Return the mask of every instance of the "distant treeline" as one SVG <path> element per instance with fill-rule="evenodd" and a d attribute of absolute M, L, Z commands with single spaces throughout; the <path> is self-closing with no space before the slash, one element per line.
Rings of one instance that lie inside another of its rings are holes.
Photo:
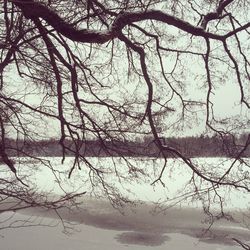
<path fill-rule="evenodd" d="M 113 156 L 150 157 L 162 157 L 162 152 L 160 152 L 152 138 L 148 137 L 146 138 L 141 138 L 134 141 L 105 140 L 99 141 L 95 140 L 79 141 L 75 141 L 65 140 L 64 144 L 65 146 L 65 156 L 72 156 L 76 153 L 86 156 L 96 156 L 98 157 Z M 217 136 L 210 137 L 206 136 L 194 137 L 170 138 L 166 139 L 162 138 L 163 143 L 168 146 L 176 149 L 187 157 L 206 157 L 237 156 L 242 151 L 241 156 L 250 157 L 250 145 L 243 150 L 247 140 L 248 135 L 244 134 L 239 137 L 235 137 L 227 136 L 222 138 Z M 58 141 L 54 139 L 38 141 L 16 141 L 9 139 L 5 141 L 7 152 L 12 156 L 23 155 L 42 156 L 62 156 L 62 148 Z M 175 156 L 169 153 L 167 157 L 173 157 Z"/>

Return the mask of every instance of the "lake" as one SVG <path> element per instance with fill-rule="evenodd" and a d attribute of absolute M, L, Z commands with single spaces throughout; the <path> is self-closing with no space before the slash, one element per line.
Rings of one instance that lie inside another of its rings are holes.
<path fill-rule="evenodd" d="M 39 224 L 35 218 L 42 219 L 44 225 L 56 224 L 53 228 L 42 226 L 35 228 L 37 240 L 42 242 L 44 239 L 49 244 L 49 239 L 51 234 L 61 239 L 65 244 L 58 249 L 104 249 L 101 240 L 108 241 L 108 237 L 112 238 L 106 248 L 122 249 L 125 245 L 128 249 L 140 249 L 148 247 L 154 247 L 154 249 L 205 249 L 236 249 L 237 245 L 231 238 L 235 237 L 247 241 L 250 237 L 249 225 L 250 221 L 249 205 L 250 197 L 248 193 L 223 187 L 216 188 L 216 192 L 223 198 L 224 211 L 229 213 L 236 219 L 231 221 L 223 219 L 214 222 L 211 230 L 207 231 L 210 224 L 208 218 L 203 212 L 204 202 L 209 202 L 210 209 L 215 213 L 220 207 L 220 203 L 211 191 L 205 191 L 209 187 L 208 183 L 200 182 L 186 166 L 177 159 L 168 159 L 165 170 L 162 176 L 162 183 L 158 182 L 152 184 L 159 176 L 164 165 L 164 159 L 138 158 L 130 158 L 125 161 L 120 158 L 99 158 L 93 157 L 87 158 L 87 162 L 81 164 L 81 169 L 75 168 L 69 180 L 68 175 L 73 162 L 73 158 L 67 157 L 62 165 L 61 158 L 53 157 L 48 157 L 43 160 L 43 164 L 38 160 L 28 160 L 24 158 L 15 158 L 19 176 L 27 176 L 30 185 L 39 192 L 44 192 L 51 199 L 57 197 L 65 192 L 86 191 L 86 193 L 81 199 L 82 204 L 76 209 L 70 210 L 62 209 L 58 210 L 60 216 L 70 224 L 74 223 L 72 236 L 67 236 L 62 233 L 63 229 L 60 225 L 58 216 L 55 212 L 32 208 L 15 214 L 14 218 L 11 212 L 1 214 L 2 226 L 6 224 L 4 220 L 9 217 L 8 223 L 14 225 L 31 218 L 34 225 Z M 210 171 L 216 174 L 222 174 L 230 164 L 230 160 L 219 158 L 200 158 L 194 160 L 202 166 L 203 170 Z M 13 247 L 9 249 L 30 249 L 27 244 L 20 248 L 15 247 L 16 243 L 9 241 L 11 237 L 17 238 L 23 237 L 29 239 L 31 229 L 25 227 L 21 229 L 1 230 L 5 236 L 3 243 Z M 106 194 L 115 199 L 117 190 L 125 197 L 138 202 L 118 208 L 121 210 L 114 209 L 105 198 Z M 97 240 L 92 239 L 87 247 L 80 248 L 77 244 L 83 243 L 90 239 L 85 237 L 85 232 L 98 234 Z M 1 166 L 1 176 L 5 178 L 11 178 L 11 173 L 4 171 L 5 166 Z M 192 191 L 194 183 L 204 191 L 196 194 Z M 105 194 L 102 187 L 109 187 L 111 191 Z M 48 244 L 47 249 L 57 249 Z M 69 248 L 70 242 L 76 246 Z M 188 243 L 183 245 L 180 240 Z M 53 231 L 48 236 L 48 231 Z M 16 224 L 12 221 L 20 221 Z M 104 185 L 101 180 L 106 181 Z M 93 164 L 88 167 L 89 163 Z"/>

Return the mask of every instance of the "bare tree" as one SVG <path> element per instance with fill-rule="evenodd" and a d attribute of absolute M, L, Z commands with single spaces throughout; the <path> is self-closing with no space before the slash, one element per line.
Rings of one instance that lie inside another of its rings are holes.
<path fill-rule="evenodd" d="M 106 156 L 119 156 L 127 166 L 127 173 L 134 178 L 141 178 L 143 171 L 132 164 L 124 152 L 124 146 L 115 142 L 130 142 L 137 136 L 141 137 L 152 135 L 152 141 L 147 146 L 157 145 L 159 156 L 165 158 L 165 163 L 158 167 L 158 176 L 154 177 L 153 184 L 161 183 L 165 186 L 164 175 L 170 168 L 167 161 L 169 157 L 178 158 L 183 164 L 183 168 L 192 173 L 189 182 L 191 189 L 180 197 L 176 198 L 177 202 L 191 197 L 204 200 L 204 212 L 211 215 L 210 207 L 211 201 L 217 199 L 221 205 L 221 212 L 215 215 L 212 220 L 227 216 L 223 209 L 223 198 L 219 188 L 236 189 L 246 193 L 250 192 L 249 163 L 244 154 L 250 145 L 250 136 L 239 143 L 236 138 L 239 134 L 247 131 L 248 127 L 250 64 L 248 56 L 249 44 L 249 1 L 245 0 L 163 1 L 154 0 L 132 1 L 79 0 L 67 1 L 3 0 L 1 4 L 0 20 L 1 24 L 0 36 L 1 60 L 0 68 L 1 76 L 0 95 L 1 115 L 1 154 L 2 160 L 16 177 L 16 182 L 26 183 L 18 176 L 15 166 L 9 159 L 5 143 L 6 138 L 4 116 L 8 121 L 8 128 L 14 139 L 22 138 L 23 141 L 37 141 L 46 129 L 35 129 L 39 121 L 50 121 L 52 127 L 57 128 L 62 160 L 69 154 L 73 155 L 75 160 L 69 170 L 69 176 L 78 168 L 84 166 L 89 169 L 89 178 L 94 187 L 96 180 L 113 205 L 121 205 L 129 200 L 105 180 L 105 171 L 90 162 L 85 153 L 85 142 L 91 139 L 98 141 Z M 169 146 L 167 138 L 174 135 L 178 137 L 195 126 L 203 134 L 216 135 L 224 146 L 225 153 L 230 159 L 230 165 L 225 169 L 199 163 L 176 148 Z M 226 114 L 221 113 L 216 92 L 223 90 L 226 96 L 230 87 L 235 92 L 231 101 L 235 103 L 236 111 Z M 112 170 L 120 181 L 122 176 L 114 164 Z M 17 144 L 11 149 L 22 154 L 22 145 Z M 27 98 L 37 95 L 37 100 L 32 102 Z M 1 196 L 11 196 L 1 191 Z M 231 144 L 226 144 L 229 137 Z M 11 114 L 5 115 L 8 109 Z M 7 185 L 3 179 L 3 186 Z"/>

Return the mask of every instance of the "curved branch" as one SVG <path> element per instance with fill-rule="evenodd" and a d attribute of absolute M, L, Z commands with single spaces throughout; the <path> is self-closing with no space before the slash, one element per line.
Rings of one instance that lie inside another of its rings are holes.
<path fill-rule="evenodd" d="M 175 27 L 192 35 L 197 36 L 219 40 L 224 40 L 226 36 L 223 36 L 204 31 L 203 28 L 194 26 L 191 24 L 178 18 L 158 10 L 154 10 L 129 12 L 122 12 L 117 16 L 109 30 L 100 31 L 96 30 L 84 29 L 79 30 L 74 27 L 74 25 L 69 23 L 62 18 L 56 13 L 52 10 L 46 6 L 33 0 L 9 0 L 21 9 L 25 17 L 32 20 L 36 20 L 36 18 L 41 18 L 54 28 L 55 30 L 71 40 L 86 43 L 104 43 L 117 37 L 121 30 L 127 25 L 129 25 L 135 22 L 138 22 L 146 20 L 153 20 L 162 22 Z"/>
<path fill-rule="evenodd" d="M 32 0 L 9 0 L 12 2 L 19 8 L 21 9 L 25 17 L 34 21 L 38 18 L 40 18 L 44 20 L 55 29 L 55 30 L 71 40 L 86 43 L 104 43 L 108 41 L 112 38 L 110 31 L 103 32 L 92 30 L 86 29 L 78 30 L 71 24 L 66 21 L 62 18 L 55 12 L 46 6 L 40 3 L 36 2 Z"/>
<path fill-rule="evenodd" d="M 238 64 L 236 60 L 233 56 L 229 49 L 228 48 L 226 41 L 224 41 L 223 44 L 225 51 L 232 62 L 233 63 L 237 78 L 238 83 L 240 88 L 241 98 L 241 102 L 245 104 L 246 105 L 248 109 L 250 109 L 250 105 L 249 104 L 245 99 L 244 93 L 243 86 L 241 78 L 241 76 Z"/>

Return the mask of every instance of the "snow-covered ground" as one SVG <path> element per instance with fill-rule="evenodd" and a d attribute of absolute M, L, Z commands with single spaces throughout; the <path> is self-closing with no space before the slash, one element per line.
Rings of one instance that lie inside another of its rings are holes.
<path fill-rule="evenodd" d="M 136 159 L 131 159 L 132 163 L 140 169 L 147 170 L 149 174 L 146 178 L 142 176 L 136 182 L 133 177 L 133 173 L 127 174 L 128 170 L 119 159 L 115 159 L 116 167 L 121 174 L 118 179 L 114 174 L 114 167 L 112 160 L 108 158 L 91 158 L 92 163 L 103 172 L 103 176 L 109 184 L 117 188 L 130 198 L 146 202 L 140 203 L 135 206 L 126 207 L 122 210 L 123 214 L 113 208 L 107 201 L 95 198 L 92 194 L 100 194 L 97 177 L 93 177 L 92 182 L 97 184 L 93 190 L 88 180 L 91 174 L 83 165 L 81 170 L 74 170 L 71 179 L 66 178 L 72 163 L 72 158 L 67 158 L 63 166 L 60 162 L 60 158 L 47 158 L 57 170 L 52 173 L 49 164 L 45 167 L 35 162 L 29 162 L 21 158 L 17 160 L 18 171 L 20 175 L 29 173 L 32 181 L 40 191 L 49 192 L 51 196 L 60 194 L 65 190 L 70 191 L 75 190 L 87 192 L 82 201 L 80 208 L 69 211 L 64 209 L 58 211 L 61 218 L 65 220 L 64 225 L 59 219 L 58 214 L 52 211 L 47 211 L 40 209 L 28 209 L 17 213 L 7 212 L 0 214 L 0 232 L 1 250 L 30 250 L 51 249 L 55 250 L 124 249 L 166 249 L 180 250 L 185 249 L 224 250 L 243 249 L 231 238 L 236 238 L 246 242 L 250 239 L 250 226 L 249 194 L 242 192 L 229 192 L 225 197 L 225 209 L 234 215 L 235 221 L 220 220 L 215 222 L 210 231 L 206 231 L 210 225 L 205 223 L 206 217 L 202 211 L 199 202 L 184 201 L 182 205 L 178 205 L 161 213 L 154 213 L 154 202 L 160 201 L 167 204 L 174 197 L 185 194 L 188 190 L 188 183 L 193 174 L 188 169 L 184 169 L 177 160 L 169 160 L 163 179 L 166 185 L 150 185 L 160 172 L 163 163 L 161 159 L 155 161 L 147 159 L 142 160 Z M 211 166 L 221 166 L 223 159 L 210 159 Z M 228 190 L 218 190 L 218 192 L 225 192 Z M 209 159 L 198 159 L 201 162 Z M 215 200 L 214 209 L 218 206 Z M 59 180 L 63 186 L 57 185 Z"/>
<path fill-rule="evenodd" d="M 247 242 L 250 236 L 249 231 L 239 224 L 226 221 L 222 221 L 214 226 L 210 234 L 205 234 L 206 224 L 201 223 L 202 214 L 199 210 L 175 209 L 170 210 L 165 214 L 152 215 L 148 212 L 149 207 L 138 207 L 136 211 L 132 212 L 127 211 L 125 216 L 111 209 L 107 203 L 100 201 L 89 201 L 86 206 L 76 211 L 67 212 L 63 210 L 59 211 L 61 217 L 67 220 L 64 225 L 59 221 L 57 215 L 51 211 L 45 211 L 36 209 L 28 210 L 22 213 L 16 213 L 14 217 L 12 212 L 7 212 L 0 215 L 1 226 L 11 227 L 0 231 L 1 237 L 1 249 L 6 250 L 42 250 L 46 249 L 57 250 L 88 250 L 92 249 L 101 250 L 120 249 L 139 250 L 143 249 L 186 250 L 196 249 L 205 250 L 233 250 L 241 249 L 232 239 L 233 237 Z M 11 218 L 4 223 L 3 222 L 6 218 Z"/>
<path fill-rule="evenodd" d="M 217 250 L 232 250 L 241 249 L 234 245 L 210 243 L 207 243 L 196 238 L 186 235 L 178 233 L 171 233 L 161 234 L 153 232 L 138 232 L 123 230 L 125 231 L 110 230 L 98 228 L 82 224 L 77 227 L 77 231 L 70 235 L 63 234 L 60 227 L 27 227 L 20 229 L 5 230 L 2 234 L 1 243 L 1 249 L 6 250 L 86 250 L 107 250 L 116 249 L 142 250 L 147 249 L 166 250 L 181 249 L 189 250 L 193 249 L 208 250 L 216 249 Z M 26 219 L 24 215 L 19 215 L 17 219 Z"/>

